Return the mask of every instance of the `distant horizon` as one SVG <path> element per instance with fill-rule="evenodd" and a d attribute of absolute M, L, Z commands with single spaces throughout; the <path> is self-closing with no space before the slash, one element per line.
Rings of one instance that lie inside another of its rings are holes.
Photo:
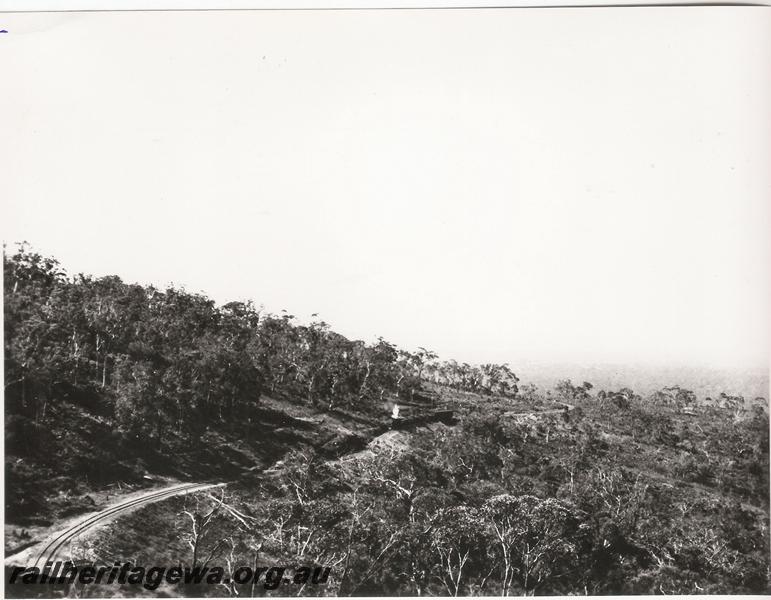
<path fill-rule="evenodd" d="M 601 389 L 608 391 L 628 387 L 645 397 L 662 388 L 677 386 L 694 391 L 700 400 L 719 397 L 721 392 L 734 396 L 742 396 L 749 401 L 761 396 L 768 402 L 770 394 L 769 368 L 757 367 L 733 367 L 650 365 L 587 365 L 565 364 L 544 365 L 539 368 L 527 363 L 519 363 L 520 369 L 515 371 L 523 383 L 533 383 L 541 389 L 551 389 L 559 381 L 569 379 L 577 386 L 586 380 L 594 386 L 594 391 Z"/>

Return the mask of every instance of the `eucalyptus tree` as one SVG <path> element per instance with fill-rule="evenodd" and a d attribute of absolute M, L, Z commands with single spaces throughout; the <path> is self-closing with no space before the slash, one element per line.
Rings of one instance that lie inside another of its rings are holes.
<path fill-rule="evenodd" d="M 490 529 L 492 555 L 501 567 L 501 594 L 505 596 L 511 593 L 515 584 L 527 595 L 533 595 L 547 585 L 571 576 L 577 572 L 590 537 L 590 529 L 576 509 L 553 499 L 542 499 L 532 496 L 513 496 L 504 494 L 488 499 L 483 507 L 487 523 Z"/>

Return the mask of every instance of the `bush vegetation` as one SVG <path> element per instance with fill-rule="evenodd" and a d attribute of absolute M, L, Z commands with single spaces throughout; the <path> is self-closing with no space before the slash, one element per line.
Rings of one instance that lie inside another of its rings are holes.
<path fill-rule="evenodd" d="M 225 458 L 226 446 L 214 443 L 207 458 L 188 449 L 210 444 L 213 434 L 274 446 L 273 469 L 229 484 L 226 498 L 204 497 L 177 507 L 176 525 L 154 535 L 169 537 L 177 561 L 191 566 L 207 555 L 214 564 L 303 563 L 332 568 L 328 586 L 301 588 L 300 594 L 357 595 L 767 593 L 769 560 L 769 428 L 765 401 L 724 394 L 716 399 L 697 398 L 691 391 L 669 386 L 644 399 L 631 389 L 595 390 L 591 384 L 563 381 L 547 392 L 521 384 L 508 365 L 471 365 L 442 360 L 424 347 L 412 353 L 381 339 L 369 344 L 344 338 L 319 319 L 301 325 L 288 313 L 270 314 L 246 301 L 218 306 L 204 295 L 125 283 L 116 277 L 67 276 L 56 261 L 22 247 L 4 260 L 5 304 L 6 518 L 46 514 L 54 502 L 40 486 L 90 489 L 97 484 L 131 477 L 139 465 L 151 472 L 162 462 L 190 467 Z M 348 426 L 382 420 L 384 403 L 395 402 L 431 409 L 438 399 L 455 407 L 458 425 L 433 423 L 402 432 L 401 443 L 333 460 L 297 427 L 292 433 L 265 418 L 265 399 L 286 401 L 298 416 L 346 417 Z M 164 545 L 128 543 L 131 531 L 117 526 L 101 543 L 104 560 L 158 560 L 141 553 Z M 189 553 L 189 523 L 206 514 L 208 520 Z M 253 592 L 228 586 L 186 592 L 213 595 Z"/>

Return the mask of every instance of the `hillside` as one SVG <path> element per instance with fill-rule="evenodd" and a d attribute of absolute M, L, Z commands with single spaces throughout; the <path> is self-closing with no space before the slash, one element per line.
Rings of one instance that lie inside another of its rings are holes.
<path fill-rule="evenodd" d="M 549 390 L 526 384 L 508 364 L 472 365 L 441 359 L 428 349 L 404 350 L 380 338 L 374 345 L 344 338 L 322 321 L 299 326 L 290 314 L 270 315 L 248 303 L 216 304 L 202 295 L 63 273 L 56 261 L 23 249 L 4 258 L 5 360 L 6 552 L 32 543 L 64 518 L 88 511 L 128 491 L 170 482 L 226 482 L 225 495 L 175 498 L 124 516 L 93 533 L 79 558 L 110 564 L 114 561 L 196 566 L 204 556 L 230 570 L 237 565 L 305 564 L 331 568 L 326 585 L 299 587 L 292 595 L 352 595 L 769 593 L 769 444 L 767 403 L 727 388 L 708 401 L 679 381 L 642 393 L 628 382 L 606 387 L 560 377 Z M 252 594 L 254 588 L 181 586 L 157 592 L 212 596 Z M 13 588 L 11 595 L 67 594 L 72 590 L 48 587 L 45 591 Z M 200 517 L 194 543 L 185 510 Z M 392 405 L 400 404 L 402 420 L 390 419 Z M 99 595 L 121 594 L 120 588 L 99 588 Z M 282 590 L 258 589 L 259 594 L 278 595 Z"/>

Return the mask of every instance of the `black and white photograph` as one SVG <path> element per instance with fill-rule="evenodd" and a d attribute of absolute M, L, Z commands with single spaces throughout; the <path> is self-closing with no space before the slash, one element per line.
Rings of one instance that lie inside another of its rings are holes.
<path fill-rule="evenodd" d="M 745 5 L 573 6 L 428 3 L 239 5 L 163 0 L 155 7 L 138 3 L 56 2 L 0 0 L 0 236 L 3 242 L 4 598 L 771 595 L 769 511 L 769 356 L 771 289 L 771 7 Z"/>

